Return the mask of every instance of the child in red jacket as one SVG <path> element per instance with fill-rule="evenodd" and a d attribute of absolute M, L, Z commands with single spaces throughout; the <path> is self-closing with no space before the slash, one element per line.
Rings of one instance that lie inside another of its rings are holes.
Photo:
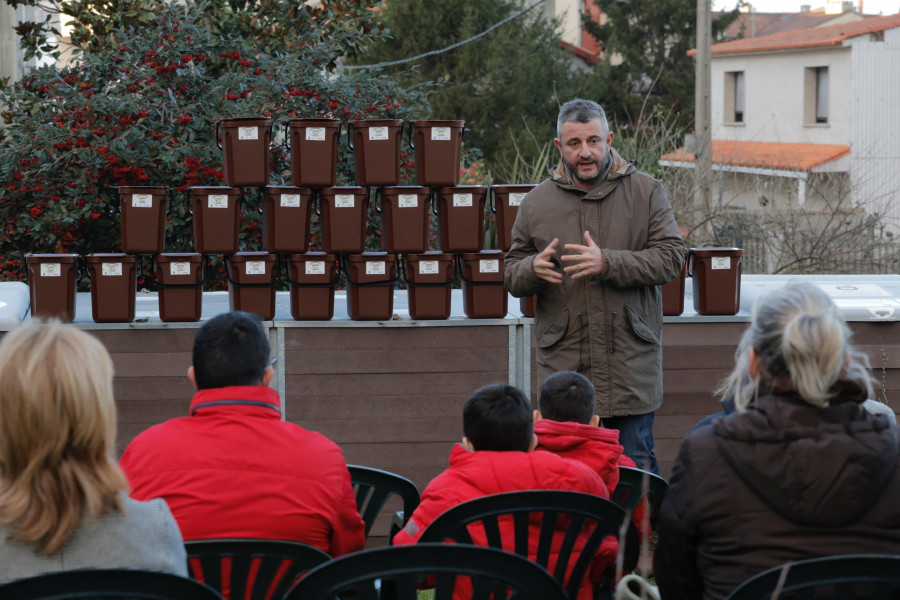
<path fill-rule="evenodd" d="M 547 452 L 532 452 L 537 441 L 534 435 L 532 405 L 522 391 L 510 385 L 496 384 L 480 388 L 468 399 L 463 412 L 463 440 L 451 450 L 449 468 L 432 480 L 425 489 L 420 503 L 403 530 L 394 537 L 394 545 L 415 543 L 425 528 L 444 511 L 460 503 L 485 495 L 524 490 L 565 490 L 593 494 L 608 499 L 609 493 L 602 479 L 582 463 L 566 460 Z M 601 545 L 590 571 L 592 581 L 599 580 L 606 568 L 614 562 L 618 547 L 617 540 L 609 538 Z M 591 583 L 587 577 L 579 592 L 579 598 L 592 598 Z M 475 543 L 486 543 L 474 530 Z M 455 596 L 464 596 L 463 592 L 457 588 Z"/>
<path fill-rule="evenodd" d="M 539 400 L 539 410 L 534 411 L 534 432 L 538 440 L 537 449 L 548 451 L 566 458 L 583 462 L 600 476 L 612 494 L 619 482 L 619 466 L 636 467 L 635 462 L 623 453 L 623 447 L 618 443 L 619 431 L 598 427 L 600 417 L 594 413 L 595 399 L 595 388 L 587 378 L 576 372 L 564 371 L 553 374 L 544 381 Z M 642 522 L 646 510 L 645 503 L 640 503 L 631 516 L 639 531 L 643 531 Z"/>

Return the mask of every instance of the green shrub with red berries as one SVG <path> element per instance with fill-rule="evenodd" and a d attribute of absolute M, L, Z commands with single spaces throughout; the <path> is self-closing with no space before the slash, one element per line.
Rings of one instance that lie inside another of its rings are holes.
<path fill-rule="evenodd" d="M 277 37 L 249 36 L 237 26 L 215 27 L 201 9 L 169 4 L 159 7 L 150 23 L 109 28 L 116 43 L 83 48 L 78 61 L 65 68 L 44 67 L 29 71 L 21 81 L 0 88 L 0 105 L 12 121 L 0 135 L 0 281 L 25 279 L 24 254 L 118 252 L 120 231 L 115 196 L 116 186 L 167 186 L 173 189 L 166 226 L 166 252 L 193 251 L 188 187 L 223 184 L 222 155 L 213 138 L 216 120 L 240 116 L 267 116 L 280 123 L 292 118 L 333 117 L 346 121 L 370 118 L 422 118 L 428 108 L 422 88 L 404 88 L 393 79 L 364 70 L 342 72 L 336 65 L 342 53 L 362 35 L 375 35 L 361 10 L 336 11 L 328 6 L 352 4 L 358 9 L 371 1 L 325 2 L 317 14 L 330 35 L 311 35 L 318 25 L 312 20 L 294 32 L 282 28 Z M 256 194 L 246 194 L 241 250 L 260 250 L 260 217 L 254 206 Z M 289 155 L 281 148 L 272 153 L 272 184 L 279 184 L 290 170 Z M 352 157 L 343 143 L 338 170 L 339 184 L 353 184 Z"/>

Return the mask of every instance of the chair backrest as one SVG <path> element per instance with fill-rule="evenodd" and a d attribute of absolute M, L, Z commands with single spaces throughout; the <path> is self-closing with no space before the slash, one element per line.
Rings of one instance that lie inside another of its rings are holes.
<path fill-rule="evenodd" d="M 657 475 L 641 469 L 619 466 L 619 481 L 612 495 L 612 500 L 632 513 L 644 496 L 642 492 L 646 484 L 648 502 L 650 514 L 650 525 L 655 528 L 659 513 L 659 509 L 668 486 L 668 481 Z"/>
<path fill-rule="evenodd" d="M 749 579 L 738 587 L 728 596 L 727 600 L 766 600 L 771 598 L 782 577 L 784 578 L 778 598 L 782 600 L 811 600 L 815 598 L 827 598 L 831 600 L 857 600 L 900 599 L 900 555 L 861 555 L 857 554 L 824 557 L 793 562 L 767 570 Z"/>
<path fill-rule="evenodd" d="M 516 600 L 564 600 L 565 596 L 558 583 L 542 568 L 522 557 L 496 549 L 472 546 L 448 544 L 421 544 L 375 548 L 341 557 L 311 571 L 295 585 L 284 600 L 330 600 L 349 597 L 355 600 L 375 600 L 386 596 L 396 600 L 417 600 L 417 588 L 426 577 L 433 577 L 434 587 L 433 600 L 451 600 L 459 579 L 465 578 L 460 584 L 472 587 L 471 600 L 501 600 L 510 596 L 510 589 Z"/>
<path fill-rule="evenodd" d="M 395 533 L 404 525 L 420 502 L 420 492 L 413 482 L 406 478 L 390 472 L 368 467 L 356 465 L 348 465 L 359 512 L 365 524 L 365 533 L 368 538 L 371 529 L 383 507 L 392 496 L 397 495 L 402 499 L 403 506 L 401 518 L 392 520 L 389 535 L 389 544 Z"/>
<path fill-rule="evenodd" d="M 332 559 L 327 553 L 308 544 L 290 541 L 246 539 L 215 539 L 189 541 L 185 543 L 188 559 L 188 569 L 191 577 L 214 588 L 227 598 L 242 600 L 248 599 L 247 590 L 251 590 L 249 600 L 280 600 L 298 578 L 311 569 Z"/>
<path fill-rule="evenodd" d="M 479 523 L 483 528 L 487 545 L 496 548 L 512 549 L 516 554 L 530 558 L 549 571 L 553 551 L 558 551 L 558 557 L 552 573 L 570 598 L 576 598 L 580 587 L 602 542 L 609 536 L 618 539 L 621 526 L 626 519 L 625 511 L 618 505 L 606 499 L 586 493 L 555 490 L 540 490 L 501 493 L 474 499 L 452 507 L 437 517 L 420 536 L 419 542 L 443 542 L 447 540 L 469 544 L 474 543 L 469 526 Z M 626 525 L 626 566 L 636 563 L 639 546 L 638 534 L 630 520 Z M 535 542 L 537 546 L 536 556 L 529 556 L 529 549 Z M 576 543 L 580 537 L 585 541 L 579 550 Z M 511 520 L 512 526 L 504 522 Z"/>
<path fill-rule="evenodd" d="M 0 598 L 7 600 L 101 600 L 224 600 L 220 594 L 208 586 L 194 580 L 167 573 L 125 569 L 83 569 L 51 573 L 20 580 L 0 586 Z"/>

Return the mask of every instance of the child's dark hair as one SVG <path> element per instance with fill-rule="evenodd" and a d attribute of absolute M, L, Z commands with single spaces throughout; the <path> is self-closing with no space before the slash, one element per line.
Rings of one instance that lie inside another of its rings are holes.
<path fill-rule="evenodd" d="M 543 418 L 555 421 L 565 421 L 583 424 L 588 424 L 593 416 L 595 407 L 595 389 L 591 382 L 581 374 L 570 371 L 562 371 L 552 375 L 544 381 L 539 400 L 539 409 Z"/>
<path fill-rule="evenodd" d="M 523 392 L 516 387 L 504 384 L 490 384 L 475 391 L 465 405 L 463 412 L 463 428 L 465 436 L 477 451 L 529 451 L 533 436 L 533 410 L 530 402 Z"/>

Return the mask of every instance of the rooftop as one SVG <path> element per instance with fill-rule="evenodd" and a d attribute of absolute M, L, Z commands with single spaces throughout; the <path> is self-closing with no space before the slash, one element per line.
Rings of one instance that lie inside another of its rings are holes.
<path fill-rule="evenodd" d="M 826 163 L 831 162 L 849 154 L 851 146 L 824 144 L 761 142 L 747 142 L 720 140 L 712 140 L 712 163 L 717 164 L 744 167 L 799 171 L 809 171 Z M 684 147 L 662 156 L 661 161 L 692 163 L 695 159 L 694 153 L 688 153 Z"/>

